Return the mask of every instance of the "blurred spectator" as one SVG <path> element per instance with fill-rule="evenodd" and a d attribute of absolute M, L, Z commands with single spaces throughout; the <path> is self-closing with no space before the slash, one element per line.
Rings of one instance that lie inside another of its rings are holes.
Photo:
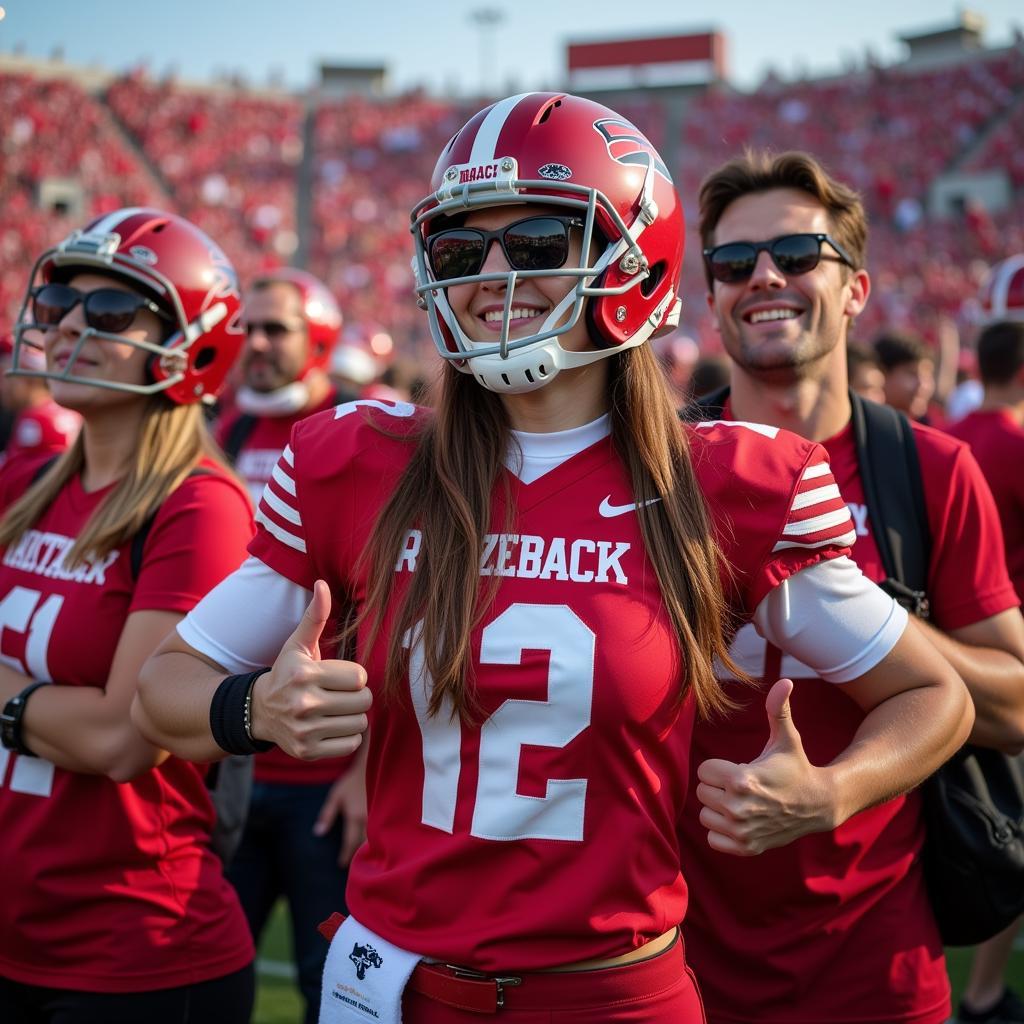
<path fill-rule="evenodd" d="M 380 367 L 377 361 L 364 347 L 351 343 L 342 343 L 334 349 L 328 369 L 329 378 L 337 394 L 348 402 L 359 398 L 362 389 L 376 380 L 380 373 Z"/>
<path fill-rule="evenodd" d="M 927 423 L 932 399 L 935 392 L 935 355 L 920 338 L 910 334 L 893 332 L 880 336 L 874 343 L 875 354 L 884 376 L 884 388 L 885 402 L 917 421 Z"/>
<path fill-rule="evenodd" d="M 58 405 L 53 399 L 46 381 L 40 377 L 26 376 L 13 376 L 8 373 L 12 366 L 14 343 L 8 334 L 0 337 L 0 398 L 4 407 L 14 414 L 11 436 L 3 452 L 3 460 L 19 455 L 56 455 L 64 451 L 77 437 L 81 424 L 81 417 L 75 412 Z M 45 369 L 45 358 L 41 347 L 33 348 L 23 342 L 19 356 L 19 367 L 26 370 Z M 26 331 L 23 336 L 27 340 L 41 333 Z"/>
<path fill-rule="evenodd" d="M 862 397 L 881 404 L 885 404 L 885 377 L 877 357 L 872 349 L 855 342 L 849 342 L 847 346 L 847 365 L 850 388 Z"/>
<path fill-rule="evenodd" d="M 967 442 L 983 471 L 994 495 L 1003 528 L 1007 564 L 1018 596 L 1024 599 L 1024 481 L 1019 468 L 1024 460 L 1024 321 L 999 321 L 986 327 L 978 339 L 978 362 L 985 394 L 981 407 L 950 428 L 951 433 Z M 1019 994 L 1006 986 L 1004 979 L 1020 922 L 977 947 L 957 1017 L 959 1024 L 992 1024 L 1024 1020 L 1024 1003 Z"/>
<path fill-rule="evenodd" d="M 720 355 L 706 355 L 700 357 L 694 366 L 689 383 L 689 401 L 697 400 L 724 387 L 729 383 L 730 375 L 730 365 L 727 357 Z"/>

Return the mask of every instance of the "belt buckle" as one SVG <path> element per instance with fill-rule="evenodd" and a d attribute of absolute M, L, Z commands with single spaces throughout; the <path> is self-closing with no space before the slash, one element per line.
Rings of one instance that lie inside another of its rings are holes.
<path fill-rule="evenodd" d="M 445 963 L 445 967 L 452 971 L 455 976 L 480 981 L 494 981 L 496 988 L 496 1006 L 499 1010 L 504 1007 L 505 987 L 514 987 L 522 984 L 522 978 L 517 976 L 494 976 L 458 965 Z"/>

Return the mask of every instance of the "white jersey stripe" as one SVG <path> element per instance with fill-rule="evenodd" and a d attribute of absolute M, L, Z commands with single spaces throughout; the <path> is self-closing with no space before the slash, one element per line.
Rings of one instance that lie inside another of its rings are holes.
<path fill-rule="evenodd" d="M 838 486 L 834 483 L 798 494 L 793 503 L 791 511 L 796 511 L 832 500 L 841 498 Z"/>
<path fill-rule="evenodd" d="M 530 94 L 523 93 L 505 99 L 495 104 L 482 122 L 475 138 L 469 161 L 472 166 L 491 162 L 503 155 L 495 152 L 498 139 L 508 117 L 517 104 Z"/>
<path fill-rule="evenodd" d="M 849 509 L 845 504 L 842 508 L 802 521 L 789 522 L 784 528 L 783 534 L 789 536 L 801 536 L 840 526 L 846 522 L 852 521 Z"/>
<path fill-rule="evenodd" d="M 288 466 L 294 467 L 294 457 L 290 445 L 286 445 L 282 453 L 281 458 Z"/>
<path fill-rule="evenodd" d="M 299 512 L 276 495 L 268 485 L 263 492 L 261 502 L 265 503 L 273 511 L 282 518 L 295 525 L 301 527 L 302 523 Z"/>
<path fill-rule="evenodd" d="M 295 484 L 291 477 L 286 474 L 281 468 L 280 463 L 276 463 L 272 472 L 272 478 L 282 490 L 293 496 L 296 494 Z"/>
<path fill-rule="evenodd" d="M 260 524 L 273 536 L 282 543 L 302 553 L 306 553 L 306 544 L 302 538 L 287 531 L 268 518 L 262 510 L 258 510 L 255 516 L 255 521 Z"/>
<path fill-rule="evenodd" d="M 745 428 L 773 440 L 778 434 L 780 428 L 768 425 L 744 421 L 727 420 L 713 420 L 711 421 L 700 421 L 695 425 L 696 429 L 709 429 L 716 426 L 732 428 Z"/>
<path fill-rule="evenodd" d="M 802 475 L 802 480 L 807 481 L 831 474 L 831 470 L 828 463 L 821 463 L 808 467 Z"/>
<path fill-rule="evenodd" d="M 856 540 L 856 533 L 854 529 L 839 536 L 833 536 L 817 541 L 780 541 L 773 547 L 773 552 L 794 548 L 804 548 L 811 549 L 834 545 L 838 547 L 852 547 Z"/>

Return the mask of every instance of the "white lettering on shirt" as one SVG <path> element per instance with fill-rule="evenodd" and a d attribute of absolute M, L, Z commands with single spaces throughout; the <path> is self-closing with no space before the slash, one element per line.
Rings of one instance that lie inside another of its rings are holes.
<path fill-rule="evenodd" d="M 631 550 L 631 543 L 579 538 L 571 542 L 563 537 L 546 538 L 534 535 L 504 534 L 487 534 L 484 538 L 479 570 L 481 576 L 497 576 L 527 579 L 553 579 L 583 583 L 614 583 L 625 586 L 630 582 L 620 560 Z M 395 572 L 415 572 L 422 541 L 421 530 L 408 530 L 395 566 Z"/>
<path fill-rule="evenodd" d="M 848 503 L 847 504 L 855 523 L 856 533 L 859 536 L 867 536 L 869 532 L 867 527 L 868 513 L 867 506 L 862 504 Z"/>
<path fill-rule="evenodd" d="M 27 530 L 14 547 L 8 548 L 3 557 L 3 565 L 43 577 L 104 586 L 106 582 L 106 573 L 116 560 L 120 552 L 116 550 L 109 552 L 99 560 L 87 559 L 72 569 L 64 568 L 64 559 L 74 542 L 73 538 L 45 531 Z"/>

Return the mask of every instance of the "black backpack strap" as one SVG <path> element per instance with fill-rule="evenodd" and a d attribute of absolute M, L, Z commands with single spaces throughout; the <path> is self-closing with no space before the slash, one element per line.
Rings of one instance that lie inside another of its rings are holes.
<path fill-rule="evenodd" d="M 56 462 L 61 455 L 57 454 L 48 459 L 36 468 L 32 476 L 29 486 L 33 485 L 41 479 L 45 474 Z"/>
<path fill-rule="evenodd" d="M 142 566 L 145 545 L 159 510 L 159 509 L 142 523 L 132 538 L 130 550 L 130 565 L 133 580 L 137 580 Z M 212 475 L 212 471 L 198 466 L 190 472 L 187 478 L 206 475 Z"/>
<path fill-rule="evenodd" d="M 708 394 L 692 400 L 680 411 L 680 418 L 687 422 L 713 421 L 722 419 L 724 412 L 725 405 L 732 390 L 728 384 Z"/>
<path fill-rule="evenodd" d="M 234 465 L 246 441 L 252 433 L 257 422 L 257 417 L 243 412 L 232 424 L 224 443 L 223 450 L 230 463 Z"/>
<path fill-rule="evenodd" d="M 891 407 L 866 400 L 851 392 L 853 430 L 861 478 L 868 512 L 874 527 L 874 538 L 888 578 L 880 585 L 909 611 L 922 618 L 928 618 L 927 582 L 931 543 L 919 456 L 909 420 Z"/>

